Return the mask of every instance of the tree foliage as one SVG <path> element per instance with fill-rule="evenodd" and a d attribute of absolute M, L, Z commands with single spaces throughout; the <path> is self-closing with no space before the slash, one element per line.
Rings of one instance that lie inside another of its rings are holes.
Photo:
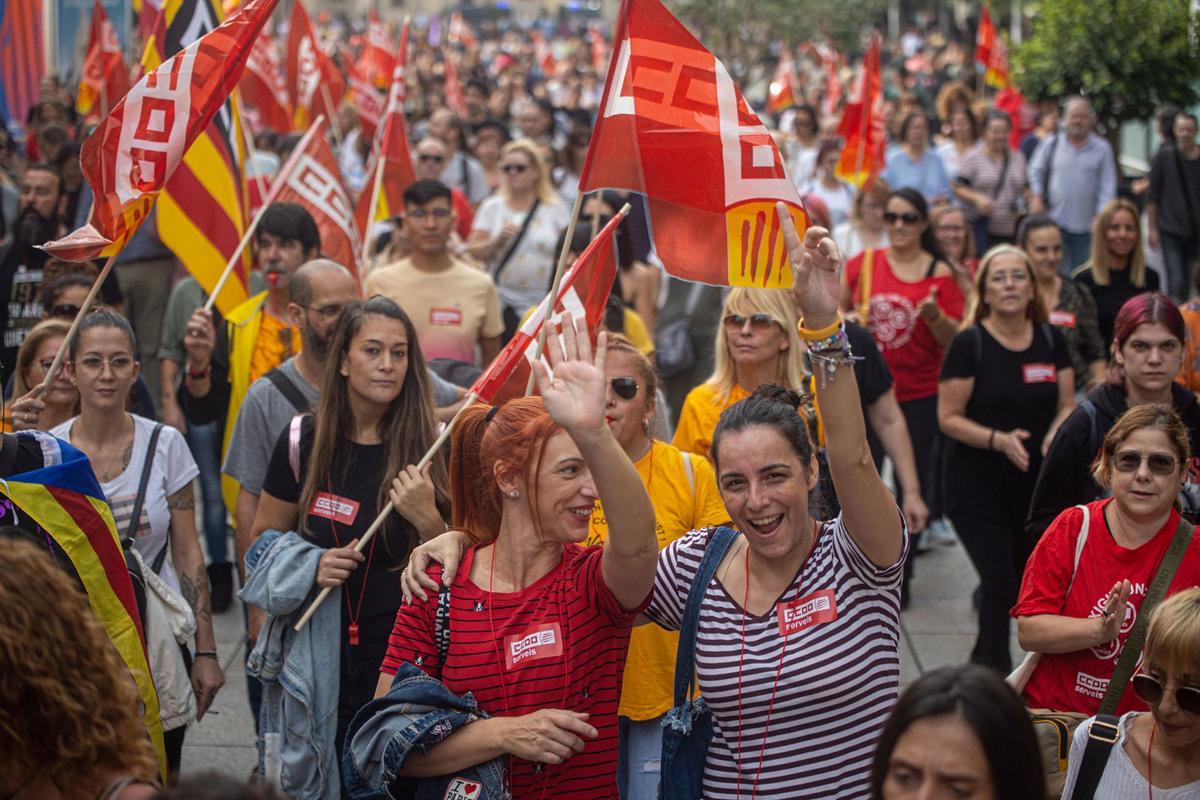
<path fill-rule="evenodd" d="M 1200 45 L 1197 40 L 1199 16 L 1190 13 L 1188 0 L 1052 0 L 1042 3 L 1033 23 L 1033 35 L 1012 54 L 1015 82 L 1028 98 L 1058 98 L 1077 93 L 1090 98 L 1101 124 L 1112 134 L 1123 121 L 1149 118 L 1157 105 L 1169 102 L 1186 108 L 1198 100 L 1197 79 L 1200 74 Z"/>

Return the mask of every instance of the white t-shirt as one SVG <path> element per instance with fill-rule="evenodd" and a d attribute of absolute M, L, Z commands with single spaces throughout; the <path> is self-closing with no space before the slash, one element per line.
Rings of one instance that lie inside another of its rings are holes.
<path fill-rule="evenodd" d="M 809 194 L 813 194 L 824 202 L 829 213 L 831 225 L 836 226 L 848 221 L 855 196 L 855 190 L 851 185 L 843 181 L 839 181 L 837 187 L 831 189 L 820 180 L 814 178 L 804 185 L 799 191 L 802 197 Z"/>
<path fill-rule="evenodd" d="M 1119 739 L 1111 749 L 1103 773 L 1093 796 L 1095 800 L 1122 800 L 1150 796 L 1147 780 L 1133 763 L 1124 747 L 1132 724 L 1141 712 L 1128 712 L 1119 719 Z M 1079 768 L 1086 748 L 1091 725 L 1096 717 L 1092 717 L 1080 724 L 1074 731 L 1069 759 L 1069 767 L 1062 797 L 1070 797 L 1078 777 Z M 1154 788 L 1152 797 L 1156 800 L 1196 800 L 1200 795 L 1200 780 L 1173 789 Z"/>
<path fill-rule="evenodd" d="M 173 427 L 164 425 L 158 439 L 146 492 L 135 536 L 135 546 L 147 564 L 151 566 L 167 543 L 171 516 L 166 500 L 194 480 L 198 473 L 198 468 L 181 433 Z M 129 466 L 115 479 L 100 484 L 112 511 L 118 535 L 123 539 L 127 533 L 143 469 L 151 433 L 157 422 L 131 414 L 134 424 L 134 444 Z M 173 589 L 180 589 L 169 551 L 158 573 Z M 50 430 L 51 435 L 69 442 L 75 417 Z"/>
<path fill-rule="evenodd" d="M 558 254 L 556 248 L 559 237 L 569 222 L 569 212 L 560 202 L 548 203 L 542 202 L 538 206 L 536 213 L 515 251 L 499 276 L 497 287 L 502 305 L 513 309 L 520 315 L 543 300 L 549 290 Z M 485 232 L 494 238 L 506 225 L 521 226 L 528 212 L 511 210 L 502 196 L 494 195 L 483 202 L 474 218 L 472 230 Z M 493 275 L 497 264 L 506 248 L 496 254 L 495 260 L 488 266 Z"/>

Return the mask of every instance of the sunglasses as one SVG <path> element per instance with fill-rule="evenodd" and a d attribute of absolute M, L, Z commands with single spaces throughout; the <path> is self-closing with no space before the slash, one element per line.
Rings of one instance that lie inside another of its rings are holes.
<path fill-rule="evenodd" d="M 525 172 L 530 168 L 526 165 L 520 164 L 511 164 L 502 166 L 502 170 L 507 174 L 519 174 Z"/>
<path fill-rule="evenodd" d="M 914 225 L 922 221 L 922 217 L 918 213 L 912 212 L 895 213 L 897 212 L 886 211 L 883 216 L 885 223 L 889 225 L 893 225 L 899 221 L 906 225 Z"/>
<path fill-rule="evenodd" d="M 55 318 L 64 319 L 75 319 L 82 307 L 72 304 L 59 304 L 54 306 L 50 310 L 50 316 Z"/>
<path fill-rule="evenodd" d="M 422 162 L 431 162 L 440 163 L 446 159 L 440 155 L 422 154 L 418 154 L 418 160 Z"/>
<path fill-rule="evenodd" d="M 1178 462 L 1174 457 L 1166 454 L 1158 453 L 1143 454 L 1136 451 L 1126 450 L 1115 453 L 1113 465 L 1116 470 L 1123 473 L 1135 473 L 1143 463 L 1146 463 L 1153 474 L 1161 476 L 1168 476 L 1173 474 Z"/>
<path fill-rule="evenodd" d="M 731 328 L 739 329 L 744 327 L 747 321 L 749 321 L 753 329 L 764 329 L 779 324 L 777 320 L 769 314 L 763 313 L 756 313 L 748 316 L 740 314 L 729 314 L 724 317 L 723 322 L 726 327 Z"/>
<path fill-rule="evenodd" d="M 610 384 L 613 391 L 620 398 L 627 401 L 634 399 L 638 392 L 639 386 L 633 378 L 627 377 L 620 377 L 611 379 Z"/>
<path fill-rule="evenodd" d="M 1139 673 L 1132 676 L 1131 683 L 1135 694 L 1149 706 L 1157 706 L 1163 699 L 1165 689 L 1160 681 L 1150 675 Z M 1186 686 L 1175 689 L 1175 696 L 1179 708 L 1190 714 L 1200 715 L 1200 687 Z"/>

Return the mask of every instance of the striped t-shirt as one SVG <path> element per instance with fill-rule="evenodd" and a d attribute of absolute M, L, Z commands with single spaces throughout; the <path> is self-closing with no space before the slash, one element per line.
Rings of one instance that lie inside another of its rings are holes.
<path fill-rule="evenodd" d="M 695 653 L 699 684 L 715 722 L 704 775 L 704 797 L 708 800 L 759 798 L 830 800 L 869 797 L 870 763 L 878 735 L 898 693 L 899 594 L 903 557 L 885 569 L 874 566 L 846 531 L 840 516 L 822 527 L 810 555 L 776 607 L 765 617 L 747 615 L 716 578 L 708 585 L 700 614 Z M 679 629 L 686 599 L 713 530 L 692 531 L 660 553 L 653 599 L 645 615 L 669 629 Z"/>
<path fill-rule="evenodd" d="M 517 593 L 490 593 L 468 580 L 475 549 L 466 554 L 450 589 L 450 642 L 444 667 L 440 663 L 434 637 L 437 596 L 400 608 L 381 670 L 393 675 L 404 661 L 412 662 L 458 695 L 471 690 L 482 709 L 494 716 L 519 716 L 549 707 L 589 713 L 588 721 L 600 734 L 562 765 L 545 765 L 511 757 L 508 761 L 513 797 L 616 798 L 617 712 L 624 662 L 635 612 L 624 612 L 601 574 L 602 548 L 565 545 L 562 562 L 545 576 Z M 440 566 L 433 565 L 428 574 L 440 583 Z"/>

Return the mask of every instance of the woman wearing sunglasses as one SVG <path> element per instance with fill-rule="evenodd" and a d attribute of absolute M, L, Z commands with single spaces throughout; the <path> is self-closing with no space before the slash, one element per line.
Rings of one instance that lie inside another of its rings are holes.
<path fill-rule="evenodd" d="M 926 199 L 913 188 L 894 190 L 887 200 L 884 216 L 890 242 L 886 250 L 867 250 L 847 263 L 840 297 L 843 313 L 857 312 L 859 322 L 870 329 L 895 381 L 895 393 L 908 427 L 924 498 L 932 522 L 943 516 L 937 502 L 934 446 L 938 436 L 937 402 L 939 369 L 946 349 L 958 330 L 958 321 L 963 315 L 964 300 L 952 266 L 945 260 L 930 221 Z"/>
<path fill-rule="evenodd" d="M 1023 690 L 1028 707 L 1095 715 L 1124 643 L 1136 620 L 1146 592 L 1182 519 L 1174 506 L 1191 454 L 1189 431 L 1168 405 L 1138 405 L 1125 413 L 1106 435 L 1093 474 L 1112 497 L 1087 503 L 1082 509 L 1071 508 L 1058 515 L 1037 546 L 1027 565 L 1019 599 L 1012 610 L 1022 648 L 1042 654 Z M 1200 585 L 1200 537 L 1194 535 L 1164 596 Z M 1118 714 L 1147 708 L 1138 694 L 1125 691 L 1117 708 Z M 1168 705 L 1171 738 L 1181 743 L 1178 714 Z M 1178 669 L 1182 664 L 1157 662 L 1151 655 L 1142 670 Z M 1200 641 L 1193 638 L 1189 652 L 1192 663 L 1200 652 Z M 1076 551 L 1087 514 L 1087 534 L 1078 557 Z M 1199 677 L 1193 668 L 1184 673 L 1192 679 Z M 1193 732 L 1200 722 L 1192 716 Z"/>
<path fill-rule="evenodd" d="M 748 397 L 762 384 L 777 384 L 798 391 L 805 387 L 805 374 L 802 348 L 797 333 L 796 313 L 786 292 L 738 287 L 728 293 L 715 334 L 714 369 L 708 380 L 688 393 L 681 410 L 673 441 L 675 448 L 702 456 L 708 455 L 714 429 L 722 412 L 736 403 Z"/>
<path fill-rule="evenodd" d="M 949 439 L 945 473 L 947 512 L 981 579 L 978 634 L 970 660 L 1006 673 L 1011 667 L 1008 613 L 1016 596 L 1027 552 L 1024 540 L 1025 517 L 1045 445 L 1074 406 L 1074 381 L 1069 352 L 1060 331 L 1048 324 L 1037 294 L 1033 268 L 1025 252 L 1006 244 L 988 250 L 977 273 L 965 330 L 957 336 L 947 352 L 939 381 L 938 417 L 941 430 Z"/>
<path fill-rule="evenodd" d="M 510 338 L 524 312 L 541 301 L 549 289 L 558 253 L 554 248 L 561 231 L 568 225 L 568 214 L 550 180 L 549 170 L 538 145 L 528 139 L 520 139 L 504 145 L 500 163 L 503 179 L 498 193 L 486 199 L 478 209 L 467 244 L 468 252 L 486 265 L 496 282 L 506 322 L 506 340 Z"/>
<path fill-rule="evenodd" d="M 1148 293 L 1132 298 L 1117 314 L 1107 383 L 1086 394 L 1080 406 L 1064 421 L 1047 452 L 1031 499 L 1026 531 L 1032 544 L 1061 512 L 1075 504 L 1089 502 L 1105 495 L 1103 487 L 1096 482 L 1090 468 L 1107 432 L 1126 409 L 1141 404 L 1154 403 L 1172 406 L 1189 431 L 1191 452 L 1200 454 L 1200 405 L 1195 394 L 1176 383 L 1184 355 L 1186 329 L 1180 311 L 1166 295 Z M 1178 497 L 1182 513 L 1194 522 L 1200 509 L 1200 471 L 1188 465 Z"/>
<path fill-rule="evenodd" d="M 1200 797 L 1200 588 L 1189 588 L 1169 597 L 1153 612 L 1147 636 L 1143 663 L 1130 682 L 1136 696 L 1150 708 L 1150 714 L 1129 712 L 1120 719 L 1120 737 L 1110 752 L 1093 796 L 1094 800 L 1121 800 L 1144 797 L 1171 800 Z M 1069 798 L 1075 789 L 1092 719 L 1080 725 L 1074 734 L 1064 795 Z"/>

